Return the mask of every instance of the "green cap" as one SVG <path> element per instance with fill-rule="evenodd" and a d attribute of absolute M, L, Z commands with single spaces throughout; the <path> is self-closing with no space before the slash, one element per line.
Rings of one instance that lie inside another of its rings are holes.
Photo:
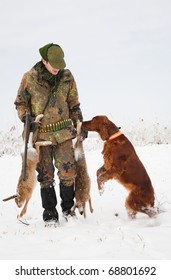
<path fill-rule="evenodd" d="M 43 59 L 47 61 L 54 69 L 63 69 L 67 66 L 66 65 L 64 58 L 64 53 L 62 49 L 59 45 L 51 43 L 49 44 L 48 44 L 39 49 L 39 52 Z"/>

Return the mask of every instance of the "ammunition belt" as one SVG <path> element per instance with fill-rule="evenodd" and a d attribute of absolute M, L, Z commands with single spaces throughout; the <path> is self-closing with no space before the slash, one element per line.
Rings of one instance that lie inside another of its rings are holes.
<path fill-rule="evenodd" d="M 39 127 L 38 132 L 41 132 L 39 133 L 44 132 L 42 133 L 51 132 L 55 132 L 67 127 L 72 125 L 73 123 L 71 119 L 64 119 L 66 120 L 62 120 L 55 123 L 52 123 L 42 126 Z"/>

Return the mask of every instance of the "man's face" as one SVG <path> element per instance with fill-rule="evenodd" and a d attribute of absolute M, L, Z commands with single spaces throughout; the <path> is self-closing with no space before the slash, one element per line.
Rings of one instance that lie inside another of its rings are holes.
<path fill-rule="evenodd" d="M 42 61 L 45 66 L 45 67 L 51 74 L 56 75 L 58 74 L 59 70 L 60 69 L 56 69 L 52 67 L 49 63 L 50 62 L 48 62 L 44 60 L 42 60 Z"/>

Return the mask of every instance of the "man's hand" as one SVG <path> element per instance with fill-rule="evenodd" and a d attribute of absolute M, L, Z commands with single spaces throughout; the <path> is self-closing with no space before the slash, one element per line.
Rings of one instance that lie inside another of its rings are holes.
<path fill-rule="evenodd" d="M 81 128 L 81 132 L 78 134 L 77 135 L 77 139 L 80 141 L 84 141 L 86 137 L 87 139 L 88 135 L 88 131 Z"/>
<path fill-rule="evenodd" d="M 30 128 L 30 132 L 34 132 L 38 127 L 39 124 L 35 122 L 35 118 L 33 118 L 30 114 L 29 116 L 29 120 Z M 22 121 L 24 124 L 26 121 L 26 116 L 23 116 Z"/>

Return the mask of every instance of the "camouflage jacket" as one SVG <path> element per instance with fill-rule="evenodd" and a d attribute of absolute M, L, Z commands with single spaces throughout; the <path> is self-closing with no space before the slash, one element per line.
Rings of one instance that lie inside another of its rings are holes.
<path fill-rule="evenodd" d="M 47 140 L 52 141 L 52 145 L 56 145 L 57 143 L 61 143 L 69 139 L 75 138 L 76 134 L 76 130 L 75 129 L 77 120 L 82 121 L 82 113 L 79 106 L 78 94 L 76 84 L 71 72 L 67 69 L 62 70 L 62 73 L 57 74 L 56 76 L 49 73 L 41 62 L 38 62 L 31 70 L 25 73 L 22 79 L 15 102 L 15 103 L 19 118 L 22 120 L 26 113 L 26 100 L 24 94 L 24 90 L 27 90 L 29 97 L 29 104 L 28 108 L 31 115 L 34 119 L 38 115 L 43 113 L 45 115 L 41 121 L 41 127 L 53 126 L 60 121 L 65 122 L 65 120 L 69 119 L 73 120 L 63 128 L 56 131 L 43 130 L 39 129 L 36 134 L 36 140 Z"/>

